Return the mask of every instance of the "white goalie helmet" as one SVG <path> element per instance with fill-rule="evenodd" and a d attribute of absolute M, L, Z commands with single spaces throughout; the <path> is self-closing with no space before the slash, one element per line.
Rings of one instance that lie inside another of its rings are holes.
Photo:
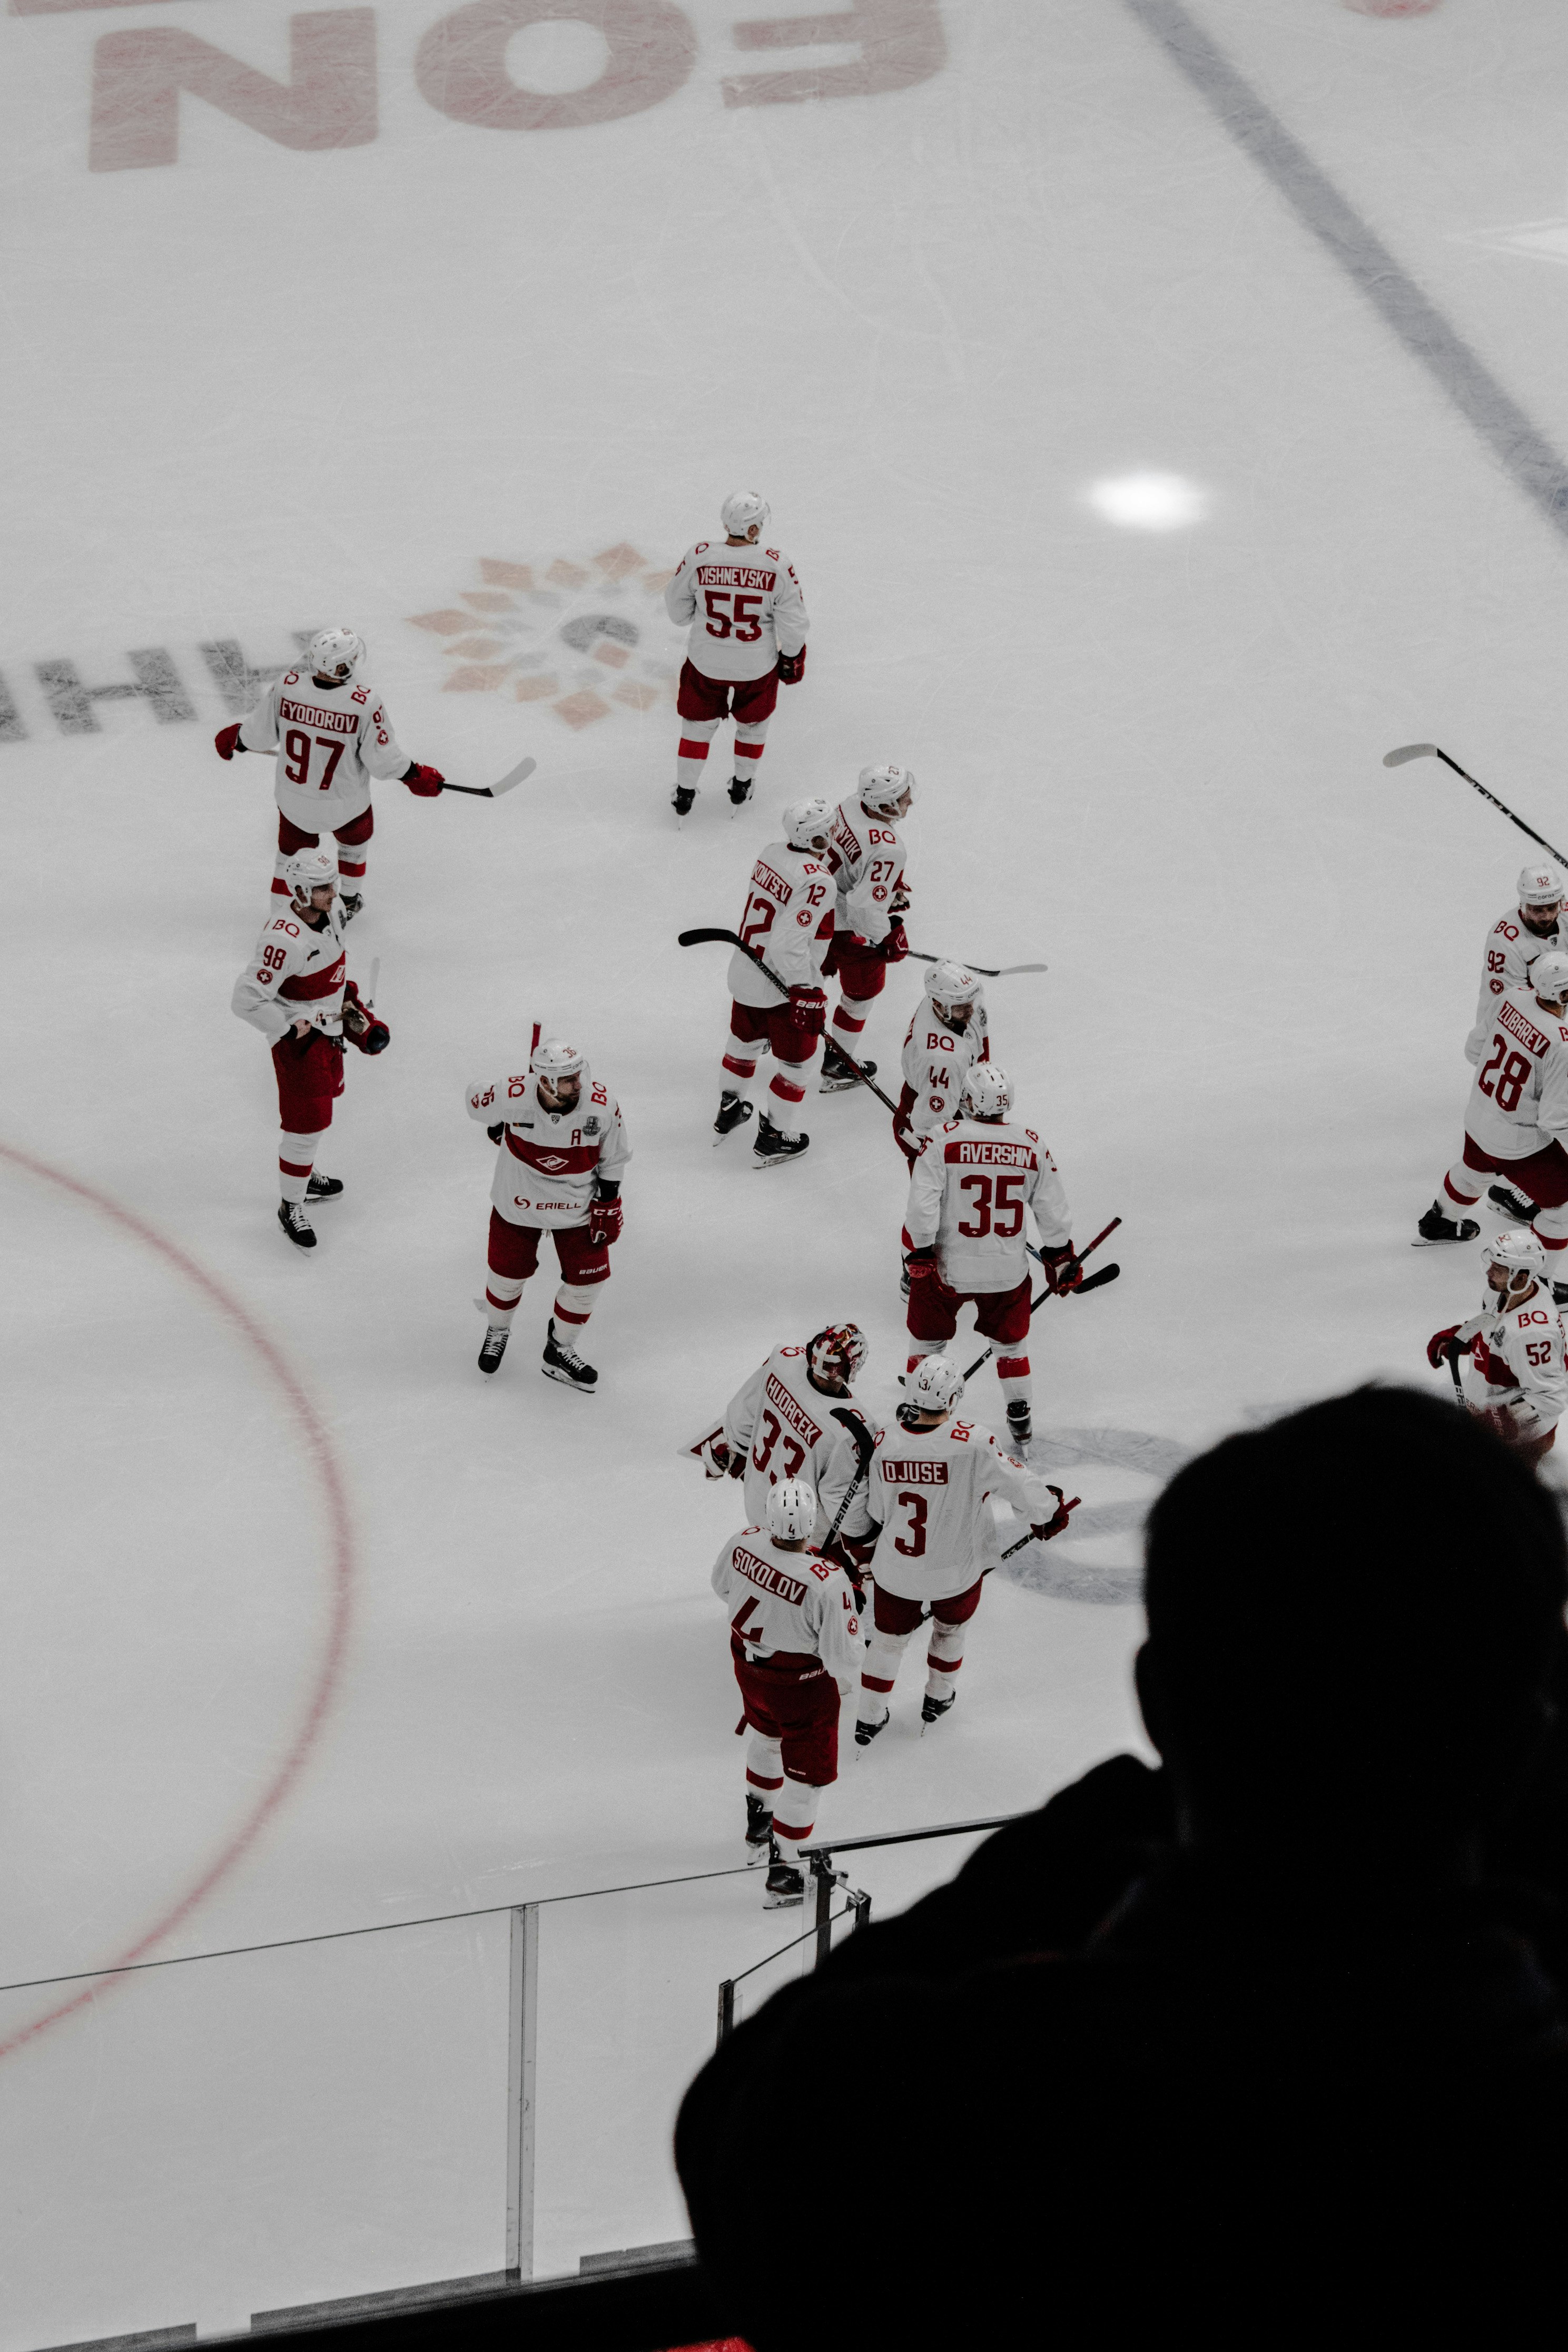
<path fill-rule="evenodd" d="M 558 1037 L 542 1040 L 533 1051 L 530 1063 L 530 1070 L 537 1077 L 546 1079 L 554 1087 L 564 1079 L 575 1075 L 586 1085 L 591 1076 L 585 1055 L 570 1042 Z"/>
<path fill-rule="evenodd" d="M 1506 1268 L 1509 1275 L 1508 1296 L 1526 1290 L 1532 1281 L 1544 1286 L 1549 1279 L 1544 1245 L 1532 1230 L 1504 1231 L 1482 1244 L 1481 1255 L 1484 1263 Z M 1495 1297 L 1496 1293 L 1489 1284 L 1489 1297 Z"/>
<path fill-rule="evenodd" d="M 1541 906 L 1562 901 L 1568 894 L 1568 877 L 1553 864 L 1543 861 L 1522 868 L 1518 880 L 1518 899 L 1521 907 Z"/>
<path fill-rule="evenodd" d="M 824 799 L 817 798 L 790 804 L 783 810 L 782 822 L 785 840 L 790 846 L 800 850 L 810 849 L 817 841 L 828 838 L 831 833 L 832 810 Z"/>
<path fill-rule="evenodd" d="M 884 813 L 892 810 L 906 791 L 912 806 L 915 795 L 916 780 L 913 772 L 893 761 L 879 766 L 862 769 L 858 781 L 859 796 L 863 806 L 873 813 Z"/>
<path fill-rule="evenodd" d="M 333 677 L 343 669 L 345 683 L 366 656 L 365 643 L 357 632 L 343 626 L 334 626 L 320 631 L 313 636 L 307 650 L 307 656 L 316 676 Z"/>
<path fill-rule="evenodd" d="M 767 1502 L 767 1517 L 769 1533 L 777 1538 L 790 1541 L 808 1540 L 815 1527 L 818 1512 L 818 1498 L 814 1489 L 805 1479 L 781 1479 L 770 1488 Z"/>
<path fill-rule="evenodd" d="M 1011 1106 L 1013 1097 L 1010 1079 L 1005 1070 L 990 1062 L 976 1062 L 967 1075 L 960 1097 L 960 1108 L 967 1116 L 981 1119 L 999 1119 L 1005 1118 Z"/>
<path fill-rule="evenodd" d="M 288 860 L 284 868 L 284 877 L 296 901 L 307 901 L 314 889 L 329 887 L 336 890 L 339 878 L 337 857 L 323 848 L 316 847 L 302 852 Z"/>
<path fill-rule="evenodd" d="M 721 520 L 728 534 L 743 538 L 755 523 L 760 536 L 770 518 L 770 506 L 760 494 L 752 490 L 737 490 L 726 498 L 720 510 Z"/>
<path fill-rule="evenodd" d="M 1568 1001 L 1568 955 L 1559 950 L 1550 950 L 1535 959 L 1530 969 L 1530 985 L 1540 999 L 1559 1003 Z"/>
<path fill-rule="evenodd" d="M 952 1360 L 938 1352 L 925 1356 L 904 1381 L 905 1399 L 918 1412 L 942 1413 L 949 1412 L 965 1393 L 965 1380 L 959 1368 Z"/>
<path fill-rule="evenodd" d="M 981 982 L 971 971 L 952 960 L 944 960 L 931 966 L 925 978 L 925 992 L 933 1003 L 946 1008 L 975 1003 L 982 993 Z"/>

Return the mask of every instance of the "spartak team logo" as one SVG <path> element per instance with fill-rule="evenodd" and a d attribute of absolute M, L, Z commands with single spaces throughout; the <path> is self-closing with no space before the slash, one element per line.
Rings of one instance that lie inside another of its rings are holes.
<path fill-rule="evenodd" d="M 486 557 L 476 563 L 478 585 L 460 592 L 453 605 L 411 617 L 412 624 L 441 637 L 451 667 L 444 682 L 446 692 L 497 692 L 518 702 L 547 702 L 568 727 L 579 730 L 621 713 L 640 713 L 673 702 L 685 635 L 668 621 L 662 596 L 672 572 L 657 568 L 624 541 L 582 562 L 560 557 L 533 563 Z"/>

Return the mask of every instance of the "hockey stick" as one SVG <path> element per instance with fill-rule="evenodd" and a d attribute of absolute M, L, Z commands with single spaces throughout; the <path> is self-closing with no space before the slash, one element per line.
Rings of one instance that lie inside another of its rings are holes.
<path fill-rule="evenodd" d="M 706 927 L 686 930 L 678 935 L 678 943 L 685 947 L 696 944 L 722 942 L 739 949 L 780 992 L 786 1003 L 789 999 L 789 988 L 768 967 L 760 955 L 732 930 Z M 897 1107 L 867 1073 L 868 1072 L 823 1031 L 824 1054 L 831 1050 L 886 1108 L 897 1117 Z"/>
<path fill-rule="evenodd" d="M 1046 971 L 1051 967 L 1043 962 L 1028 962 L 1003 968 L 986 968 L 967 959 L 953 959 L 961 962 L 965 969 L 983 976 L 992 977 L 1006 976 L 1011 974 Z M 910 948 L 908 953 L 916 960 L 935 963 L 950 960 Z"/>
<path fill-rule="evenodd" d="M 853 1498 L 866 1478 L 875 1443 L 862 1418 L 856 1412 L 846 1407 L 831 1408 L 830 1417 L 834 1418 L 844 1427 L 855 1447 L 858 1458 L 857 1473 L 841 1500 L 824 1541 L 824 1546 L 835 1540 Z"/>
<path fill-rule="evenodd" d="M 468 787 L 444 781 L 441 790 L 471 796 L 498 798 L 531 775 L 537 767 L 537 760 L 528 756 L 490 787 Z"/>
<path fill-rule="evenodd" d="M 1450 1340 L 1444 1351 L 1451 1375 L 1455 1394 L 1455 1401 L 1460 1410 L 1469 1412 L 1468 1402 L 1464 1393 L 1458 1364 L 1458 1358 L 1461 1351 L 1456 1339 Z"/>
<path fill-rule="evenodd" d="M 1001 1552 L 998 1559 L 981 1571 L 981 1580 L 1035 1539 L 1032 1525 L 1027 1533 Z M 1059 1508 L 1068 1514 L 1082 1505 L 1082 1496 L 1074 1496 L 1071 1502 L 1065 1500 L 1061 1489 L 1047 1481 L 1047 1490 L 1056 1496 Z M 923 1613 L 921 1623 L 933 1622 L 934 1612 L 928 1608 Z M 1057 1533 L 1069 1531 L 1061 1528 Z"/>
<path fill-rule="evenodd" d="M 1399 747 L 1384 755 L 1383 765 L 1395 768 L 1416 758 L 1435 757 L 1443 761 L 1530 838 L 1550 853 L 1560 864 L 1568 865 L 1568 859 L 1496 796 L 1435 744 L 1416 743 Z"/>
<path fill-rule="evenodd" d="M 1050 1297 L 1056 1295 L 1069 1296 L 1103 1286 L 1119 1276 L 1120 1267 L 1113 1264 L 1104 1267 L 1088 1280 L 1064 1288 L 1060 1282 L 1051 1285 L 1031 1302 L 1031 1318 Z M 1123 1221 L 1118 1215 L 1069 1264 L 1080 1266 Z M 993 1339 L 962 1375 L 967 1384 L 995 1352 L 998 1343 Z"/>

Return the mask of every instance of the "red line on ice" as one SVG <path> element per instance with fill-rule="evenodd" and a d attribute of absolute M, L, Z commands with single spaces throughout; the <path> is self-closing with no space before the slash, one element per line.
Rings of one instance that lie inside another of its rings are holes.
<path fill-rule="evenodd" d="M 97 1997 L 115 1981 L 111 1972 L 139 1959 L 192 1914 L 247 1851 L 292 1790 L 324 1723 L 340 1675 L 347 1643 L 355 1560 L 354 1539 L 343 1476 L 327 1427 L 285 1356 L 245 1305 L 182 1248 L 133 1212 L 101 1191 L 2 1140 L 0 1159 L 63 1190 L 132 1235 L 166 1262 L 249 1341 L 283 1395 L 317 1475 L 330 1534 L 331 1618 L 326 1644 L 306 1714 L 277 1773 L 245 1821 L 193 1886 L 162 1917 L 106 1967 L 105 1981 L 84 1989 L 0 2042 L 0 2060 Z"/>

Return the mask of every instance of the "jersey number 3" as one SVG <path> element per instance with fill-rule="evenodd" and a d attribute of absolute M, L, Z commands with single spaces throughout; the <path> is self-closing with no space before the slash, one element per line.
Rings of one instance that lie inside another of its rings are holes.
<path fill-rule="evenodd" d="M 896 1498 L 899 1505 L 909 1511 L 910 1523 L 905 1535 L 894 1536 L 894 1548 L 905 1558 L 915 1559 L 924 1555 L 926 1548 L 926 1525 L 930 1506 L 926 1496 L 917 1492 L 901 1491 Z"/>

